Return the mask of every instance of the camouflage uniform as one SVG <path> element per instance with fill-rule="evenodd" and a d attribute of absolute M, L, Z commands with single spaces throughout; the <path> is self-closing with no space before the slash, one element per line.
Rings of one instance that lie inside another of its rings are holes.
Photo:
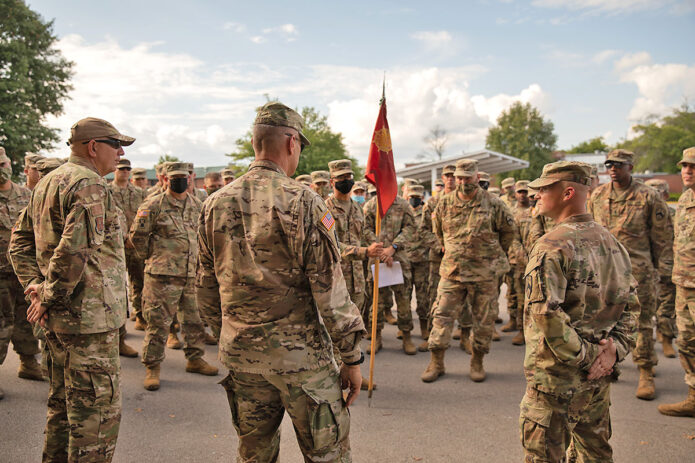
<path fill-rule="evenodd" d="M 439 201 L 444 195 L 444 189 L 438 194 L 440 195 L 431 198 L 424 204 L 420 218 L 420 223 L 418 227 L 419 232 L 425 235 L 431 244 L 428 253 L 429 260 L 428 293 L 428 313 L 430 312 L 436 299 L 437 289 L 439 282 L 439 270 L 443 254 L 442 251 L 442 246 L 438 239 L 432 230 L 432 220 L 434 212 Z"/>
<path fill-rule="evenodd" d="M 589 209 L 597 223 L 607 228 L 630 253 L 633 274 L 638 282 L 638 295 L 641 307 L 639 326 L 639 334 L 633 357 L 634 362 L 641 367 L 650 369 L 658 363 L 654 347 L 653 332 L 654 324 L 653 319 L 656 313 L 656 301 L 655 268 L 659 263 L 664 250 L 670 241 L 669 234 L 672 224 L 667 205 L 653 189 L 632 179 L 631 184 L 623 192 L 616 188 L 612 182 L 600 186 L 592 193 Z"/>
<path fill-rule="evenodd" d="M 517 201 L 516 198 L 514 188 L 512 188 L 502 194 L 499 199 L 511 210 L 515 206 Z M 515 179 L 512 177 L 508 177 L 503 180 L 501 184 L 503 190 L 508 187 L 515 187 Z"/>
<path fill-rule="evenodd" d="M 183 331 L 185 357 L 190 361 L 201 358 L 204 353 L 203 347 L 204 329 L 196 303 L 194 286 L 198 253 L 196 226 L 202 205 L 193 195 L 187 194 L 185 199 L 179 201 L 168 191 L 149 197 L 140 205 L 129 236 L 135 248 L 145 250 L 145 272 L 143 296 L 143 315 L 147 325 L 144 338 L 142 362 L 148 367 L 154 367 L 165 359 L 165 345 L 170 326 L 176 314 Z M 171 163 L 168 167 L 168 174 L 178 173 L 181 163 Z"/>
<path fill-rule="evenodd" d="M 9 244 L 11 231 L 20 213 L 28 203 L 32 192 L 26 188 L 13 183 L 9 191 L 0 191 L 0 365 L 4 362 L 11 339 L 15 352 L 21 356 L 35 356 L 39 351 L 38 342 L 33 334 L 32 327 L 26 319 L 26 313 L 28 306 L 22 288 L 6 255 Z"/>
<path fill-rule="evenodd" d="M 421 321 L 427 322 L 429 318 L 429 314 L 430 310 L 428 289 L 429 263 L 429 251 L 432 246 L 432 235 L 422 231 L 423 215 L 424 206 L 422 204 L 413 209 L 415 228 L 414 238 L 408 247 L 408 255 L 411 266 L 412 278 L 416 296 L 416 313 Z M 409 188 L 408 195 L 421 194 L 424 189 L 419 185 Z"/>
<path fill-rule="evenodd" d="M 510 320 L 514 320 L 518 329 L 522 329 L 523 325 L 523 312 L 525 292 L 523 280 L 525 267 L 528 261 L 528 254 L 531 249 L 529 242 L 530 232 L 532 220 L 530 207 L 523 207 L 517 202 L 512 211 L 513 216 L 519 232 L 518 239 L 514 241 L 513 248 L 509 253 L 514 257 L 510 257 L 510 263 L 513 267 L 511 274 L 512 276 L 507 284 L 513 286 L 513 298 L 509 297 L 507 298 Z"/>
<path fill-rule="evenodd" d="M 351 301 L 341 271 L 339 250 L 333 230 L 335 223 L 323 200 L 309 189 L 289 177 L 272 161 L 260 160 L 252 163 L 247 173 L 210 198 L 200 219 L 199 236 L 200 260 L 203 277 L 213 284 L 209 290 L 220 294 L 223 324 L 220 341 L 220 359 L 231 371 L 221 384 L 227 392 L 234 425 L 239 437 L 237 462 L 277 462 L 280 438 L 279 429 L 285 409 L 290 415 L 300 447 L 306 462 L 351 461 L 349 443 L 349 415 L 343 401 L 339 379 L 330 344 L 336 345 L 344 362 L 353 363 L 361 357 L 359 343 L 365 331 L 358 309 Z M 301 116 L 283 105 L 273 102 L 259 109 L 257 122 L 275 125 L 274 114 L 287 114 L 297 122 L 296 130 L 301 130 Z"/>
<path fill-rule="evenodd" d="M 118 346 L 118 329 L 126 322 L 126 274 L 123 231 L 118 217 L 119 211 L 104 180 L 89 160 L 72 154 L 68 162 L 50 173 L 37 184 L 27 207 L 22 213 L 12 235 L 10 246 L 10 259 L 22 285 L 39 284 L 38 296 L 47 309 L 46 333 L 49 355 L 47 360 L 50 385 L 43 461 L 110 461 L 115 449 L 121 416 L 120 369 Z M 73 125 L 71 140 L 78 142 L 85 139 L 79 136 L 92 127 L 110 134 L 101 136 L 120 137 L 124 145 L 132 143 L 134 139 L 120 135 L 111 125 L 98 119 L 88 118 Z M 98 138 L 93 129 L 91 137 Z"/>
<path fill-rule="evenodd" d="M 537 241 L 544 235 L 551 230 L 552 230 L 555 225 L 553 219 L 542 215 L 538 212 L 537 208 L 531 208 L 531 221 L 528 236 L 528 244 L 526 248 L 529 253 Z"/>
<path fill-rule="evenodd" d="M 324 201 L 331 195 L 332 189 L 330 183 L 330 172 L 321 170 L 323 171 L 315 171 L 311 173 L 312 186 L 317 193 L 321 196 Z"/>
<path fill-rule="evenodd" d="M 412 209 L 407 201 L 398 195 L 381 221 L 381 233 L 377 239 L 375 232 L 377 198 L 370 199 L 364 206 L 365 220 L 365 232 L 368 242 L 382 242 L 385 249 L 391 246 L 397 246 L 392 260 L 400 262 L 404 280 L 404 284 L 387 287 L 379 289 L 379 304 L 377 322 L 377 331 L 383 330 L 385 310 L 389 310 L 390 293 L 393 293 L 397 307 L 398 329 L 404 332 L 411 332 L 413 327 L 411 307 L 412 291 L 412 279 L 411 266 L 407 251 L 414 239 L 415 229 L 414 217 Z"/>
<path fill-rule="evenodd" d="M 656 314 L 657 326 L 657 331 L 664 337 L 670 339 L 676 339 L 677 333 L 675 308 L 676 286 L 672 280 L 673 264 L 674 260 L 673 245 L 674 228 L 671 225 L 669 235 L 670 239 L 662 254 L 662 258 L 659 267 L 657 278 L 658 289 L 657 310 Z M 675 224 L 676 210 L 669 206 L 668 209 L 671 215 L 672 223 Z"/>

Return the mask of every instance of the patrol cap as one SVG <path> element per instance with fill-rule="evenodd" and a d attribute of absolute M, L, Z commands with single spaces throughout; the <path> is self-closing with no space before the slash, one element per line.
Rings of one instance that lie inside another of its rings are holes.
<path fill-rule="evenodd" d="M 500 196 L 500 189 L 497 187 L 491 187 L 487 189 L 488 193 L 492 194 L 496 196 Z"/>
<path fill-rule="evenodd" d="M 424 186 L 415 184 L 413 185 L 408 187 L 408 191 L 407 192 L 408 196 L 414 196 L 423 197 L 424 195 Z"/>
<path fill-rule="evenodd" d="M 456 167 L 454 164 L 447 164 L 449 165 L 445 165 L 442 170 L 442 175 L 449 174 L 454 174 Z"/>
<path fill-rule="evenodd" d="M 112 124 L 102 119 L 91 117 L 87 117 L 75 123 L 71 128 L 71 136 L 68 141 L 68 145 L 81 141 L 89 140 L 97 138 L 106 137 L 121 141 L 121 146 L 130 146 L 135 140 L 135 138 L 121 134 Z"/>
<path fill-rule="evenodd" d="M 485 181 L 490 182 L 491 178 L 489 173 L 482 171 L 480 171 L 479 174 L 479 181 Z"/>
<path fill-rule="evenodd" d="M 374 193 L 378 190 L 376 190 L 376 186 L 370 183 L 369 184 L 368 189 L 368 193 Z"/>
<path fill-rule="evenodd" d="M 132 169 L 132 178 L 138 179 L 143 178 L 147 178 L 146 172 L 148 171 L 144 168 L 136 168 Z"/>
<path fill-rule="evenodd" d="M 520 180 L 515 183 L 515 191 L 527 191 L 527 193 L 529 189 L 528 187 L 529 181 L 525 180 Z"/>
<path fill-rule="evenodd" d="M 304 124 L 304 119 L 300 114 L 287 106 L 277 101 L 273 101 L 265 104 L 257 109 L 257 115 L 254 121 L 254 125 L 260 124 L 264 125 L 281 126 L 289 127 L 298 131 L 302 143 L 306 146 L 310 146 L 310 142 L 305 136 L 302 131 Z"/>
<path fill-rule="evenodd" d="M 410 178 L 404 178 L 403 183 L 408 187 L 410 187 L 412 185 L 418 185 L 421 183 L 418 180 Z"/>
<path fill-rule="evenodd" d="M 650 179 L 645 182 L 646 186 L 647 185 L 659 191 L 659 192 L 668 194 L 670 191 L 669 185 L 668 184 L 665 180 L 661 179 Z"/>
<path fill-rule="evenodd" d="M 296 177 L 295 180 L 296 180 L 307 185 L 309 185 L 312 183 L 312 179 L 310 175 L 306 174 L 304 174 Z"/>
<path fill-rule="evenodd" d="M 684 150 L 682 160 L 678 162 L 678 166 L 682 167 L 683 163 L 694 164 L 695 164 L 695 147 L 691 147 Z"/>
<path fill-rule="evenodd" d="M 315 171 L 311 173 L 311 177 L 312 183 L 317 184 L 315 183 L 322 182 L 329 182 L 330 180 L 330 173 L 327 171 Z"/>
<path fill-rule="evenodd" d="M 623 149 L 616 149 L 609 152 L 606 156 L 606 161 L 611 161 L 630 164 L 634 164 L 634 153 L 630 151 Z"/>
<path fill-rule="evenodd" d="M 476 176 L 478 172 L 478 164 L 476 160 L 470 159 L 463 159 L 456 162 L 455 170 L 454 175 L 458 177 L 469 177 Z"/>
<path fill-rule="evenodd" d="M 131 167 L 131 163 L 128 159 L 124 158 L 120 158 L 117 164 L 117 168 L 127 167 Z"/>
<path fill-rule="evenodd" d="M 572 161 L 560 161 L 552 163 L 546 164 L 543 169 L 541 177 L 527 184 L 529 188 L 538 189 L 552 185 L 560 181 L 569 181 L 589 186 L 591 183 L 591 166 L 585 163 Z"/>
<path fill-rule="evenodd" d="M 189 174 L 193 174 L 194 172 L 194 167 L 193 163 L 186 163 L 187 165 Z"/>
<path fill-rule="evenodd" d="M 30 167 L 34 167 L 36 166 L 36 162 L 41 159 L 43 159 L 46 157 L 33 153 L 27 153 L 25 156 L 25 167 L 29 168 Z"/>
<path fill-rule="evenodd" d="M 511 177 L 507 177 L 509 178 L 505 178 L 501 183 L 501 187 L 503 188 L 506 188 L 514 186 L 516 181 L 515 178 Z"/>
<path fill-rule="evenodd" d="M 443 181 L 441 179 L 437 179 L 434 184 L 435 186 L 439 186 L 443 187 L 445 186 Z"/>
<path fill-rule="evenodd" d="M 235 171 L 229 168 L 224 168 L 226 169 L 221 170 L 220 173 L 222 175 L 223 179 L 226 178 L 235 178 Z"/>
<path fill-rule="evenodd" d="M 343 159 L 339 160 L 335 160 L 328 163 L 329 170 L 330 172 L 330 176 L 334 178 L 345 174 L 351 174 L 353 173 L 351 160 L 347 159 Z"/>
<path fill-rule="evenodd" d="M 168 162 L 166 168 L 166 175 L 169 177 L 175 175 L 183 175 L 188 176 L 189 174 L 188 167 L 188 163 L 182 162 Z"/>
<path fill-rule="evenodd" d="M 354 192 L 360 190 L 367 191 L 367 186 L 364 182 L 358 181 L 359 182 L 355 182 L 351 191 L 352 192 Z"/>
<path fill-rule="evenodd" d="M 67 161 L 61 158 L 53 157 L 47 157 L 40 160 L 36 162 L 36 168 L 40 173 L 42 177 L 59 167 Z"/>

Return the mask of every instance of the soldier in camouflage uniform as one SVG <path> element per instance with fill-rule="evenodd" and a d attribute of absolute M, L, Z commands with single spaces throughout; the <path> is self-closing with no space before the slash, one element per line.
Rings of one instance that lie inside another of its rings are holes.
<path fill-rule="evenodd" d="M 200 262 L 205 277 L 219 286 L 209 289 L 220 294 L 223 324 L 220 345 L 220 359 L 231 371 L 221 383 L 227 392 L 234 426 L 239 436 L 238 462 L 277 462 L 280 439 L 280 426 L 285 410 L 290 415 L 305 462 L 350 462 L 349 428 L 350 422 L 347 408 L 359 394 L 361 376 L 359 364 L 364 357 L 358 346 L 365 330 L 358 308 L 351 302 L 341 271 L 339 246 L 335 238 L 335 221 L 321 197 L 288 176 L 295 171 L 302 147 L 310 144 L 301 132 L 303 121 L 299 114 L 278 102 L 270 102 L 260 108 L 253 129 L 253 141 L 256 158 L 246 173 L 206 203 L 199 230 Z M 339 375 L 330 346 L 337 347 L 343 362 Z M 342 399 L 341 381 L 351 389 L 346 402 Z"/>
<path fill-rule="evenodd" d="M 311 189 L 322 197 L 323 200 L 325 201 L 331 193 L 332 189 L 330 185 L 330 172 L 321 170 L 323 171 L 315 171 L 311 173 Z"/>
<path fill-rule="evenodd" d="M 158 182 L 154 185 L 146 190 L 146 197 L 148 197 L 163 192 L 165 188 L 166 178 L 166 167 L 169 162 L 163 162 L 155 166 L 155 170 Z"/>
<path fill-rule="evenodd" d="M 235 172 L 234 170 L 230 168 L 226 168 L 221 171 L 221 173 L 223 180 L 224 184 L 226 185 L 232 182 L 235 178 Z"/>
<path fill-rule="evenodd" d="M 512 176 L 504 179 L 501 183 L 501 193 L 500 198 L 505 205 L 511 210 L 516 203 L 516 199 L 514 189 L 516 180 Z"/>
<path fill-rule="evenodd" d="M 656 313 L 656 271 L 661 262 L 665 248 L 669 245 L 672 222 L 668 207 L 658 193 L 644 184 L 634 181 L 631 174 L 634 154 L 629 151 L 619 149 L 609 152 L 606 158 L 606 166 L 612 181 L 599 187 L 592 193 L 589 209 L 597 223 L 605 227 L 623 244 L 630 254 L 633 274 L 638 282 L 638 295 L 641 307 L 639 326 L 639 334 L 633 357 L 640 370 L 640 377 L 636 397 L 645 400 L 652 400 L 655 395 L 653 369 L 658 363 L 654 347 L 653 332 L 654 324 L 653 319 Z"/>
<path fill-rule="evenodd" d="M 143 168 L 133 168 L 131 174 L 131 183 L 135 186 L 141 189 L 146 193 L 148 187 L 147 174 L 147 169 Z"/>
<path fill-rule="evenodd" d="M 497 197 L 500 197 L 501 192 L 500 188 L 496 187 L 489 187 L 487 191 L 491 194 Z"/>
<path fill-rule="evenodd" d="M 122 147 L 132 144 L 135 139 L 121 134 L 107 121 L 87 117 L 73 125 L 69 142 L 71 154 L 68 162 L 48 174 L 37 184 L 27 207 L 21 214 L 12 234 L 9 253 L 12 266 L 32 301 L 26 317 L 32 323 L 39 322 L 45 329 L 49 355 L 47 362 L 50 385 L 43 461 L 111 461 L 115 449 L 121 416 L 120 369 L 118 346 L 118 329 L 124 324 L 126 313 L 126 274 L 123 233 L 117 209 L 103 176 L 115 170 L 118 159 L 124 154 Z"/>
<path fill-rule="evenodd" d="M 380 260 L 390 265 L 392 261 L 400 262 L 403 275 L 404 283 L 379 289 L 379 303 L 377 321 L 377 344 L 381 343 L 381 332 L 383 328 L 385 317 L 385 312 L 392 306 L 391 299 L 391 291 L 394 295 L 397 308 L 397 325 L 402 337 L 404 352 L 409 355 L 415 355 L 416 349 L 411 339 L 411 332 L 413 328 L 411 307 L 412 291 L 412 270 L 408 255 L 408 248 L 413 241 L 415 233 L 414 215 L 409 203 L 402 196 L 396 196 L 394 202 L 381 220 L 381 232 L 378 238 L 375 233 L 377 201 L 376 197 L 369 200 L 363 208 L 365 215 L 365 231 L 368 242 L 383 242 L 384 248 Z"/>
<path fill-rule="evenodd" d="M 681 169 L 681 176 L 685 190 L 679 199 L 675 217 L 674 256 L 674 262 L 672 279 L 676 286 L 676 316 L 678 332 L 677 344 L 681 364 L 685 371 L 685 382 L 688 387 L 688 396 L 683 402 L 659 405 L 658 410 L 663 414 L 673 416 L 684 416 L 695 417 L 695 147 L 684 149 L 682 159 L 678 164 Z"/>
<path fill-rule="evenodd" d="M 189 183 L 187 191 L 198 199 L 202 203 L 206 200 L 208 196 L 207 192 L 196 187 L 195 182 L 196 176 L 194 167 L 194 163 L 187 163 L 189 175 Z"/>
<path fill-rule="evenodd" d="M 662 344 L 664 355 L 668 358 L 675 358 L 676 354 L 672 344 L 673 340 L 677 337 L 677 333 L 675 309 L 675 301 L 676 289 L 675 285 L 672 281 L 673 261 L 673 227 L 671 227 L 668 242 L 662 254 L 661 261 L 659 265 L 657 278 L 658 294 L 656 318 L 657 322 L 657 338 Z M 659 179 L 650 179 L 645 182 L 645 184 L 657 190 L 666 202 L 669 198 L 669 185 L 665 180 Z M 669 210 L 672 220 L 675 219 L 675 208 L 669 206 Z"/>
<path fill-rule="evenodd" d="M 26 153 L 25 158 L 24 172 L 27 181 L 25 187 L 32 191 L 38 182 L 40 178 L 40 174 L 38 170 L 36 165 L 39 160 L 45 159 L 46 157 L 32 153 Z"/>
<path fill-rule="evenodd" d="M 225 186 L 224 180 L 220 172 L 206 172 L 204 179 L 204 187 L 208 197 Z"/>
<path fill-rule="evenodd" d="M 67 162 L 67 159 L 60 158 L 54 157 L 49 157 L 38 160 L 35 165 L 39 173 L 39 178 L 43 178 L 45 176 L 49 173 L 62 165 Z"/>
<path fill-rule="evenodd" d="M 540 190 L 540 211 L 554 219 L 558 224 L 537 242 L 530 256 L 526 272 L 526 294 L 524 328 L 527 344 L 524 365 L 527 387 L 520 405 L 520 432 L 526 462 L 566 462 L 568 447 L 572 447 L 571 461 L 611 462 L 610 381 L 617 376 L 617 364 L 629 354 L 635 343 L 639 307 L 628 252 L 610 232 L 592 220 L 592 216 L 585 211 L 590 182 L 590 165 L 582 163 L 562 161 L 546 165 L 540 178 L 529 185 Z"/>
<path fill-rule="evenodd" d="M 165 192 L 149 197 L 141 204 L 131 228 L 129 238 L 135 248 L 145 250 L 145 272 L 143 296 L 143 315 L 147 325 L 145 332 L 142 361 L 146 368 L 144 387 L 148 390 L 158 390 L 160 385 L 160 365 L 165 357 L 165 343 L 174 335 L 168 330 L 176 313 L 181 324 L 184 340 L 184 350 L 187 361 L 186 371 L 210 376 L 218 374 L 218 369 L 208 364 L 203 358 L 204 329 L 196 303 L 194 287 L 198 254 L 196 226 L 202 205 L 195 197 L 187 192 L 189 175 L 187 163 L 172 162 L 167 165 L 166 177 L 168 186 Z"/>
<path fill-rule="evenodd" d="M 433 222 L 434 231 L 445 249 L 440 269 L 440 279 L 433 317 L 433 327 L 428 340 L 432 359 L 420 378 L 425 382 L 432 382 L 444 373 L 444 354 L 449 345 L 454 321 L 460 314 L 462 302 L 468 297 L 473 314 L 473 343 L 470 376 L 474 382 L 484 381 L 483 356 L 489 352 L 495 317 L 492 300 L 497 296 L 498 273 L 508 271 L 509 267 L 505 256 L 517 233 L 513 218 L 507 207 L 497 198 L 490 195 L 479 187 L 477 161 L 464 158 L 456 163 L 457 189 L 440 200 L 434 213 Z"/>
<path fill-rule="evenodd" d="M 38 341 L 34 336 L 31 325 L 26 321 L 26 312 L 28 305 L 25 300 L 22 287 L 19 282 L 6 255 L 9 244 L 11 231 L 20 213 L 28 203 L 31 193 L 28 189 L 18 185 L 11 181 L 12 171 L 11 162 L 3 147 L 0 147 L 0 365 L 3 363 L 11 340 L 14 348 L 20 358 L 20 366 L 17 374 L 21 378 L 43 381 L 43 377 L 35 356 L 39 352 Z M 3 395 L 2 388 L 0 390 L 0 399 Z"/>
<path fill-rule="evenodd" d="M 129 159 L 121 158 L 117 165 L 117 169 L 114 175 L 114 180 L 108 185 L 116 206 L 120 208 L 125 217 L 126 223 L 125 230 L 129 230 L 133 222 L 138 209 L 145 198 L 145 192 L 129 182 L 130 173 L 132 168 Z M 141 302 L 144 279 L 144 261 L 132 244 L 126 240 L 125 247 L 126 265 L 129 277 L 129 292 L 130 306 L 135 314 L 138 323 L 143 326 Z M 121 355 L 128 357 L 137 357 L 137 351 L 125 343 L 126 329 L 125 324 L 119 330 L 119 350 Z"/>
<path fill-rule="evenodd" d="M 408 254 L 411 265 L 413 284 L 415 290 L 416 300 L 416 312 L 418 316 L 422 340 L 426 343 L 429 337 L 429 314 L 430 310 L 428 289 L 429 265 L 429 251 L 433 246 L 432 242 L 433 234 L 421 231 L 423 220 L 423 206 L 424 186 L 417 184 L 409 186 L 407 193 L 408 201 L 413 210 L 416 227 L 413 241 L 409 243 Z"/>
<path fill-rule="evenodd" d="M 305 175 L 300 175 L 295 178 L 297 181 L 307 186 L 311 186 L 312 182 L 311 177 L 311 175 L 303 174 Z"/>

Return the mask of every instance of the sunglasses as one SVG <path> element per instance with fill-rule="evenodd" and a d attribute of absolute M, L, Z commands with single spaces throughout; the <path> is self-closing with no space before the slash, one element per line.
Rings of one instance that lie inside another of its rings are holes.
<path fill-rule="evenodd" d="M 97 140 L 93 140 L 98 143 L 102 143 L 106 144 L 110 146 L 114 149 L 120 149 L 122 145 L 120 140 L 110 139 L 106 139 L 102 140 L 101 139 Z M 83 142 L 83 144 L 87 144 L 92 140 L 88 140 L 88 141 Z"/>
<path fill-rule="evenodd" d="M 297 137 L 300 142 L 300 153 L 302 153 L 306 146 L 301 140 L 298 136 L 290 133 L 285 133 L 286 136 L 293 137 Z"/>
<path fill-rule="evenodd" d="M 614 167 L 617 168 L 621 168 L 624 164 L 625 163 L 614 161 L 608 161 L 604 163 L 606 169 L 610 169 Z"/>
<path fill-rule="evenodd" d="M 119 167 L 118 170 L 123 171 L 131 171 L 131 168 L 129 167 Z"/>

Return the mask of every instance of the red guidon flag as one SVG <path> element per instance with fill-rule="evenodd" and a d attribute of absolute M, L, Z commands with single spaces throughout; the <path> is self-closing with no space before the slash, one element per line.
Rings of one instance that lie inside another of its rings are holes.
<path fill-rule="evenodd" d="M 397 196 L 397 184 L 390 134 L 387 119 L 387 112 L 385 98 L 382 98 L 378 117 L 376 123 L 370 147 L 369 156 L 367 163 L 365 178 L 376 187 L 380 216 L 383 218 Z"/>

